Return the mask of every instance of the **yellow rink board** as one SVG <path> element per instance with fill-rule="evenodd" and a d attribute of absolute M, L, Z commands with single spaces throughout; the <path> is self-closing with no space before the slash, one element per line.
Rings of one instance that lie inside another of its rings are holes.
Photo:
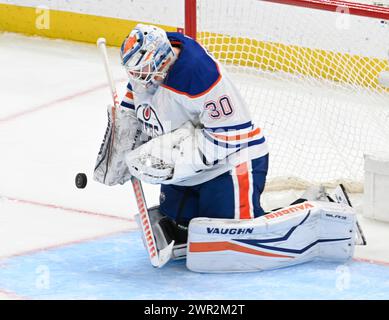
<path fill-rule="evenodd" d="M 135 26 L 140 21 L 134 21 L 105 17 L 63 11 L 53 10 L 49 10 L 45 11 L 39 8 L 0 4 L 0 30 L 5 31 L 21 33 L 29 35 L 37 35 L 52 38 L 56 38 L 93 43 L 100 37 L 106 38 L 108 45 L 115 46 L 120 46 L 126 36 Z M 176 31 L 177 27 L 159 26 L 168 31 Z"/>

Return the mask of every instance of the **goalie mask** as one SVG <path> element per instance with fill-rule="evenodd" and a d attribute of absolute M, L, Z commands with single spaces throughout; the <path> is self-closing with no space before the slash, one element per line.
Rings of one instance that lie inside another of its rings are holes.
<path fill-rule="evenodd" d="M 129 78 L 141 84 L 146 87 L 153 83 L 157 83 L 161 81 L 165 78 L 169 68 L 175 60 L 176 56 L 168 39 L 165 31 L 157 27 L 149 25 L 138 24 L 124 41 L 121 47 L 121 55 L 122 63 L 125 68 Z"/>

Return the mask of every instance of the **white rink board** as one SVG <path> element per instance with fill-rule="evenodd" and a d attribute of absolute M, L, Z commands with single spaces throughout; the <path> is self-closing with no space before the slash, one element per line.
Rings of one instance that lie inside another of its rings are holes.
<path fill-rule="evenodd" d="M 180 0 L 166 0 L 162 1 L 158 0 L 101 0 L 97 1 L 93 0 L 78 0 L 74 1 L 62 0 L 12 0 L 0 0 L 0 3 L 29 7 L 45 7 L 54 10 L 65 11 L 107 17 L 136 21 L 152 22 L 156 24 L 166 25 L 183 28 L 184 24 L 184 1 Z"/>
<path fill-rule="evenodd" d="M 233 36 L 257 39 L 273 42 L 332 51 L 388 59 L 389 40 L 389 21 L 383 21 L 379 19 L 343 14 L 347 9 L 340 8 L 338 13 L 300 7 L 295 7 L 275 3 L 245 0 L 238 1 L 234 0 L 200 0 L 199 2 L 204 4 L 201 10 L 200 18 L 202 30 L 213 32 L 220 32 L 220 26 L 217 21 L 207 17 L 217 16 L 219 21 L 227 21 L 223 27 L 223 32 Z M 237 19 L 242 5 L 246 12 L 250 12 L 249 16 Z M 303 38 L 301 32 L 293 32 L 300 29 L 305 26 Z M 280 30 L 288 30 L 284 33 L 278 32 Z M 260 22 L 260 28 L 257 27 Z"/>
<path fill-rule="evenodd" d="M 310 28 L 305 31 L 310 35 L 303 37 L 293 36 L 293 33 L 288 33 L 281 39 L 283 43 L 313 48 L 319 48 L 338 52 L 370 56 L 380 58 L 388 58 L 389 28 L 389 23 L 377 19 L 341 14 L 325 11 L 295 7 L 267 2 L 263 2 L 260 6 L 250 9 L 252 17 L 239 20 L 239 30 L 245 30 L 245 34 L 240 34 L 235 24 L 233 28 L 228 31 L 230 35 L 256 38 L 259 34 L 263 40 L 272 41 L 271 36 L 265 36 L 274 34 L 274 30 L 287 26 L 289 30 L 298 30 L 302 20 L 308 16 L 311 22 Z M 184 0 L 118 0 L 114 1 L 106 0 L 95 1 L 91 0 L 86 1 L 48 0 L 0 0 L 1 3 L 30 7 L 45 7 L 55 10 L 94 15 L 136 21 L 140 21 L 172 26 L 180 28 L 184 28 Z M 219 17 L 228 22 L 233 12 L 239 11 L 240 6 L 248 5 L 246 0 L 211 0 L 207 10 L 216 10 Z M 203 28 L 208 31 L 220 31 L 213 29 L 212 21 L 207 21 Z M 250 24 L 261 19 L 261 30 L 257 30 L 256 26 Z M 323 31 L 323 25 L 332 27 Z M 344 37 L 344 33 L 350 33 L 351 37 Z M 355 35 L 359 37 L 359 41 L 355 42 Z M 371 45 L 371 43 L 379 43 L 379 45 Z M 336 39 L 342 35 L 341 40 Z M 247 30 L 252 30 L 248 35 Z M 322 24 L 316 22 L 322 20 Z M 319 37 L 322 33 L 325 37 Z"/>

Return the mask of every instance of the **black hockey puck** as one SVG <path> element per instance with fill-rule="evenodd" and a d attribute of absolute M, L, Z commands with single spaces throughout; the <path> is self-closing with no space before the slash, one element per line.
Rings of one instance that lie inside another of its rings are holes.
<path fill-rule="evenodd" d="M 82 189 L 86 187 L 87 183 L 87 177 L 85 173 L 78 173 L 75 178 L 75 183 L 77 188 Z"/>

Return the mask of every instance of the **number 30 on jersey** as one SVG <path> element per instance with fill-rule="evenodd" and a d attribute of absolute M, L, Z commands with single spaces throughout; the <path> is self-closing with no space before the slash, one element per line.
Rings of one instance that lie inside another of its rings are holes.
<path fill-rule="evenodd" d="M 213 101 L 210 101 L 206 102 L 205 106 L 205 110 L 208 110 L 208 114 L 210 118 L 214 119 L 218 119 L 224 116 L 224 117 L 228 117 L 232 115 L 234 111 L 233 108 L 232 104 L 229 97 L 225 95 L 225 96 L 220 97 L 217 102 Z"/>

